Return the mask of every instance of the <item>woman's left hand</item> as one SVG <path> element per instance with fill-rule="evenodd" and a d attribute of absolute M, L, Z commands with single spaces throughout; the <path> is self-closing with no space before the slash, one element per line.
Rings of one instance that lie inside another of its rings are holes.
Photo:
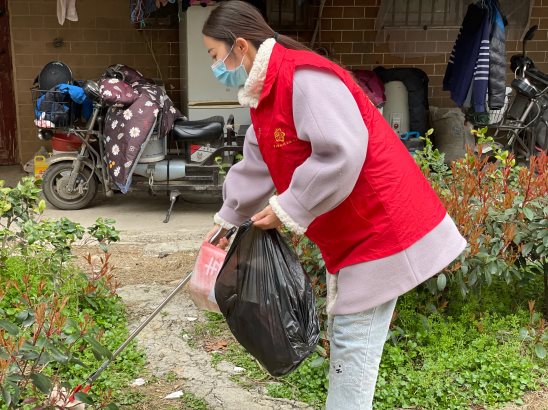
<path fill-rule="evenodd" d="M 251 217 L 251 221 L 253 221 L 253 225 L 264 230 L 270 229 L 277 228 L 282 225 L 281 221 L 277 216 L 272 209 L 273 208 L 269 205 L 263 209 L 263 210 Z"/>

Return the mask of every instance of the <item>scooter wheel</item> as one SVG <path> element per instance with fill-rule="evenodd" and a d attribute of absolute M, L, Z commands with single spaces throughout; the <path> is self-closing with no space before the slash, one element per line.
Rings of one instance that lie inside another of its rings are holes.
<path fill-rule="evenodd" d="M 95 175 L 91 175 L 91 170 L 86 167 L 80 170 L 76 180 L 74 192 L 67 191 L 67 186 L 70 174 L 72 170 L 72 162 L 62 162 L 50 166 L 44 174 L 42 187 L 44 195 L 47 201 L 55 207 L 64 210 L 76 210 L 84 208 L 89 205 L 94 198 L 97 192 L 98 184 Z"/>

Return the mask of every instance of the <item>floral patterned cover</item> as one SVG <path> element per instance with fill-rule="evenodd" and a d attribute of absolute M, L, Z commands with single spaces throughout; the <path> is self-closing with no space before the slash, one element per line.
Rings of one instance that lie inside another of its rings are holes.
<path fill-rule="evenodd" d="M 131 183 L 131 178 L 135 167 L 152 133 L 159 118 L 158 130 L 160 137 L 165 138 L 172 128 L 174 121 L 183 115 L 175 107 L 162 88 L 149 82 L 138 71 L 126 66 L 116 66 L 118 72 L 123 75 L 124 81 L 117 78 L 105 78 L 101 80 L 100 89 L 101 95 L 106 104 L 110 105 L 105 120 L 106 152 L 110 177 L 123 193 L 127 193 Z"/>

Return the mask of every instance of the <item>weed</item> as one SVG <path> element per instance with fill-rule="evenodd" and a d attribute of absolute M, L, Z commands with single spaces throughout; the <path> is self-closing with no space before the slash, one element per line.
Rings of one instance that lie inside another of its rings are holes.
<path fill-rule="evenodd" d="M 183 332 L 182 335 L 183 336 L 188 336 L 185 338 L 186 337 L 182 337 L 185 339 L 188 346 L 194 349 L 198 348 L 198 344 L 195 338 L 189 336 L 187 333 Z"/>
<path fill-rule="evenodd" d="M 213 312 L 209 312 L 205 311 L 206 320 L 195 323 L 193 329 L 193 337 L 199 339 L 203 339 L 220 336 L 227 328 L 222 315 Z"/>
<path fill-rule="evenodd" d="M 391 409 L 401 407 L 415 407 L 427 409 L 468 409 L 472 405 L 491 406 L 508 401 L 519 400 L 525 391 L 537 388 L 540 381 L 548 377 L 548 372 L 544 363 L 531 354 L 520 337 L 520 328 L 532 329 L 532 313 L 523 309 L 501 313 L 497 302 L 493 300 L 493 312 L 478 313 L 475 303 L 461 305 L 459 309 L 452 309 L 453 317 L 436 312 L 425 315 L 417 312 L 417 306 L 421 306 L 421 294 L 415 291 L 400 298 L 397 308 L 397 318 L 391 330 L 400 328 L 401 332 L 389 339 L 385 347 L 379 373 L 375 401 L 375 409 Z M 295 371 L 281 378 L 271 377 L 237 342 L 230 342 L 225 351 L 212 353 L 212 362 L 215 366 L 223 359 L 246 370 L 242 373 L 234 375 L 230 379 L 247 388 L 266 383 L 266 390 L 270 396 L 305 402 L 316 408 L 322 408 L 327 396 L 329 360 L 316 353 L 307 358 Z M 487 294 L 490 298 L 506 298 L 500 291 Z"/>
<path fill-rule="evenodd" d="M 165 380 L 170 383 L 171 383 L 177 380 L 178 378 L 177 374 L 174 372 L 173 371 L 169 371 L 165 376 Z"/>
<path fill-rule="evenodd" d="M 223 355 L 226 360 L 234 365 L 245 369 L 246 372 L 236 375 L 235 379 L 248 379 L 252 381 L 261 381 L 269 378 L 268 374 L 266 373 L 253 356 L 246 352 L 244 348 L 237 343 L 229 343 Z"/>
<path fill-rule="evenodd" d="M 208 410 L 209 408 L 208 404 L 207 403 L 204 399 L 198 397 L 194 394 L 190 392 L 185 392 L 182 398 L 182 400 L 184 404 L 184 409 L 187 410 Z"/>
<path fill-rule="evenodd" d="M 121 406 L 128 406 L 140 403 L 141 402 L 145 399 L 145 395 L 141 392 L 127 391 L 123 391 L 125 392 L 120 392 L 117 396 L 117 404 Z"/>
<path fill-rule="evenodd" d="M 407 323 L 407 334 L 395 344 L 391 343 L 386 344 L 380 368 L 375 400 L 379 409 L 391 409 L 395 407 L 416 407 L 428 409 L 468 409 L 472 404 L 489 405 L 517 399 L 526 391 L 537 387 L 537 380 L 545 373 L 532 358 L 521 354 L 521 343 L 518 336 L 520 323 L 527 321 L 527 315 L 523 311 L 513 315 L 501 316 L 487 314 L 474 319 L 465 311 L 459 318 L 446 317 L 436 314 L 421 318 L 414 309 L 408 310 L 402 306 L 399 311 L 400 320 Z"/>
<path fill-rule="evenodd" d="M 216 352 L 212 352 L 211 357 L 212 355 L 212 362 L 211 362 L 213 367 L 217 367 L 217 366 L 220 362 L 224 360 L 224 356 L 222 353 Z"/>

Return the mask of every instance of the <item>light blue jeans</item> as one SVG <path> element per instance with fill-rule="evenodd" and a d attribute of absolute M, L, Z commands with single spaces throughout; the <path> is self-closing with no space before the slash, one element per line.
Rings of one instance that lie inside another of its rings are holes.
<path fill-rule="evenodd" d="M 332 316 L 329 321 L 330 357 L 329 382 L 328 396 L 326 406 L 326 410 L 370 410 L 372 406 L 379 366 L 385 341 L 397 299 L 397 298 L 376 307 L 356 314 Z"/>

